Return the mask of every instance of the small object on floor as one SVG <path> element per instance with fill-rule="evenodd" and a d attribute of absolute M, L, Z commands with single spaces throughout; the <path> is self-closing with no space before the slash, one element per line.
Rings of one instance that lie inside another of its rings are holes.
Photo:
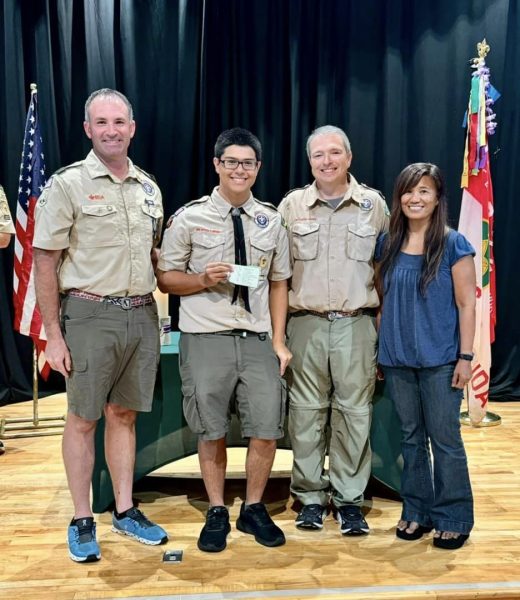
<path fill-rule="evenodd" d="M 198 548 L 202 551 L 209 552 L 218 552 L 223 551 L 226 547 L 226 538 L 231 529 L 229 519 L 229 514 L 228 509 L 224 506 L 214 506 L 209 508 L 206 517 L 206 522 L 200 534 L 197 544 Z"/>
<path fill-rule="evenodd" d="M 126 511 L 120 519 L 117 518 L 115 512 L 112 515 L 112 531 L 124 535 L 131 537 L 142 543 L 149 545 L 159 545 L 168 542 L 168 536 L 166 532 L 163 528 L 147 519 L 143 513 L 139 509 L 132 507 Z"/>
<path fill-rule="evenodd" d="M 182 562 L 183 552 L 182 550 L 168 550 L 163 553 L 163 557 L 162 561 L 164 562 L 171 563 L 178 563 Z"/>
<path fill-rule="evenodd" d="M 399 527 L 396 527 L 396 537 L 408 541 L 416 540 L 420 539 L 423 535 L 428 533 L 432 531 L 433 527 L 426 527 L 419 524 L 417 528 L 411 533 L 409 533 L 405 530 L 410 527 L 411 522 L 409 520 L 404 529 L 399 529 Z"/>
<path fill-rule="evenodd" d="M 322 506 L 319 504 L 310 504 L 302 507 L 302 508 L 295 520 L 296 527 L 300 529 L 318 530 L 323 528 L 323 523 L 328 513 L 327 507 Z"/>
<path fill-rule="evenodd" d="M 370 530 L 368 525 L 359 506 L 347 504 L 337 508 L 336 519 L 340 525 L 340 530 L 343 535 L 356 536 L 368 534 Z"/>
<path fill-rule="evenodd" d="M 93 562 L 99 560 L 101 557 L 100 549 L 96 539 L 96 525 L 92 516 L 87 518 L 73 519 L 68 528 L 68 545 L 70 558 L 76 562 Z"/>
<path fill-rule="evenodd" d="M 444 539 L 441 537 L 434 537 L 433 541 L 433 545 L 438 548 L 450 550 L 460 549 L 465 543 L 469 537 L 469 534 L 459 534 L 458 537 Z M 441 536 L 443 532 L 439 532 Z"/>
<path fill-rule="evenodd" d="M 264 546 L 273 547 L 285 544 L 285 537 L 283 531 L 277 526 L 273 522 L 264 504 L 260 502 L 254 503 L 248 506 L 242 503 L 239 517 L 236 523 L 237 528 L 242 532 L 254 535 L 256 541 Z"/>

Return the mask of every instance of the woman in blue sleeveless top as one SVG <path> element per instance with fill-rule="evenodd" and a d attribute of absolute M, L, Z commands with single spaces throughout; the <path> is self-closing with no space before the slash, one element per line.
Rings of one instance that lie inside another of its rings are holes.
<path fill-rule="evenodd" d="M 460 548 L 468 538 L 473 525 L 473 501 L 466 456 L 460 432 L 459 415 L 463 389 L 470 379 L 475 325 L 476 286 L 473 248 L 463 235 L 447 227 L 447 204 L 443 178 L 437 166 L 427 163 L 418 163 L 406 166 L 395 182 L 389 232 L 378 241 L 375 258 L 379 263 L 379 286 L 383 299 L 379 338 L 379 363 L 383 370 L 387 387 L 401 422 L 403 465 L 401 488 L 403 510 L 395 532 L 399 539 L 414 540 L 434 529 L 433 546 L 446 549 Z"/>

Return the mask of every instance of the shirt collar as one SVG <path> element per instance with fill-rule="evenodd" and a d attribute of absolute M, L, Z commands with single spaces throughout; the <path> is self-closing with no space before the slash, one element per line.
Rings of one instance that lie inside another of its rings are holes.
<path fill-rule="evenodd" d="M 361 194 L 361 187 L 355 178 L 351 173 L 348 173 L 349 186 L 341 202 L 351 200 L 359 204 L 362 199 Z M 320 197 L 316 181 L 314 181 L 308 189 L 306 203 L 309 208 L 313 206 L 319 201 L 324 202 Z"/>
<path fill-rule="evenodd" d="M 216 208 L 220 215 L 223 220 L 227 217 L 229 213 L 234 207 L 218 193 L 218 186 L 213 189 L 211 198 Z M 251 194 L 246 202 L 240 206 L 249 217 L 254 217 L 254 208 L 255 204 L 253 195 Z"/>
<path fill-rule="evenodd" d="M 92 179 L 109 176 L 114 182 L 120 182 L 120 181 L 99 158 L 92 149 L 85 159 L 85 165 L 89 174 Z M 141 181 L 139 174 L 130 158 L 127 158 L 128 162 L 128 171 L 127 178 L 132 178 Z"/>

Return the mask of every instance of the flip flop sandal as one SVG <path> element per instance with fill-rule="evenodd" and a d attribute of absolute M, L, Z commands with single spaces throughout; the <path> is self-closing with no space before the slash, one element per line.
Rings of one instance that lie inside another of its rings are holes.
<path fill-rule="evenodd" d="M 410 525 L 411 522 L 408 521 L 406 527 L 402 530 L 397 527 L 396 530 L 396 537 L 405 540 L 409 541 L 416 540 L 420 539 L 423 535 L 432 531 L 433 527 L 427 527 L 420 525 L 411 533 L 408 533 L 406 530 Z"/>

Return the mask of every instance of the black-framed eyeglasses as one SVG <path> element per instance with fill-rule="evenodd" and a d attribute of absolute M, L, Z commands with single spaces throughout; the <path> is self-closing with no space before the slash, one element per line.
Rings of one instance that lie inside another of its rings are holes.
<path fill-rule="evenodd" d="M 219 162 L 227 169 L 231 170 L 235 170 L 240 164 L 244 170 L 251 171 L 255 170 L 258 164 L 258 161 L 251 159 L 247 159 L 240 161 L 236 159 L 228 158 L 230 159 L 219 159 Z"/>

